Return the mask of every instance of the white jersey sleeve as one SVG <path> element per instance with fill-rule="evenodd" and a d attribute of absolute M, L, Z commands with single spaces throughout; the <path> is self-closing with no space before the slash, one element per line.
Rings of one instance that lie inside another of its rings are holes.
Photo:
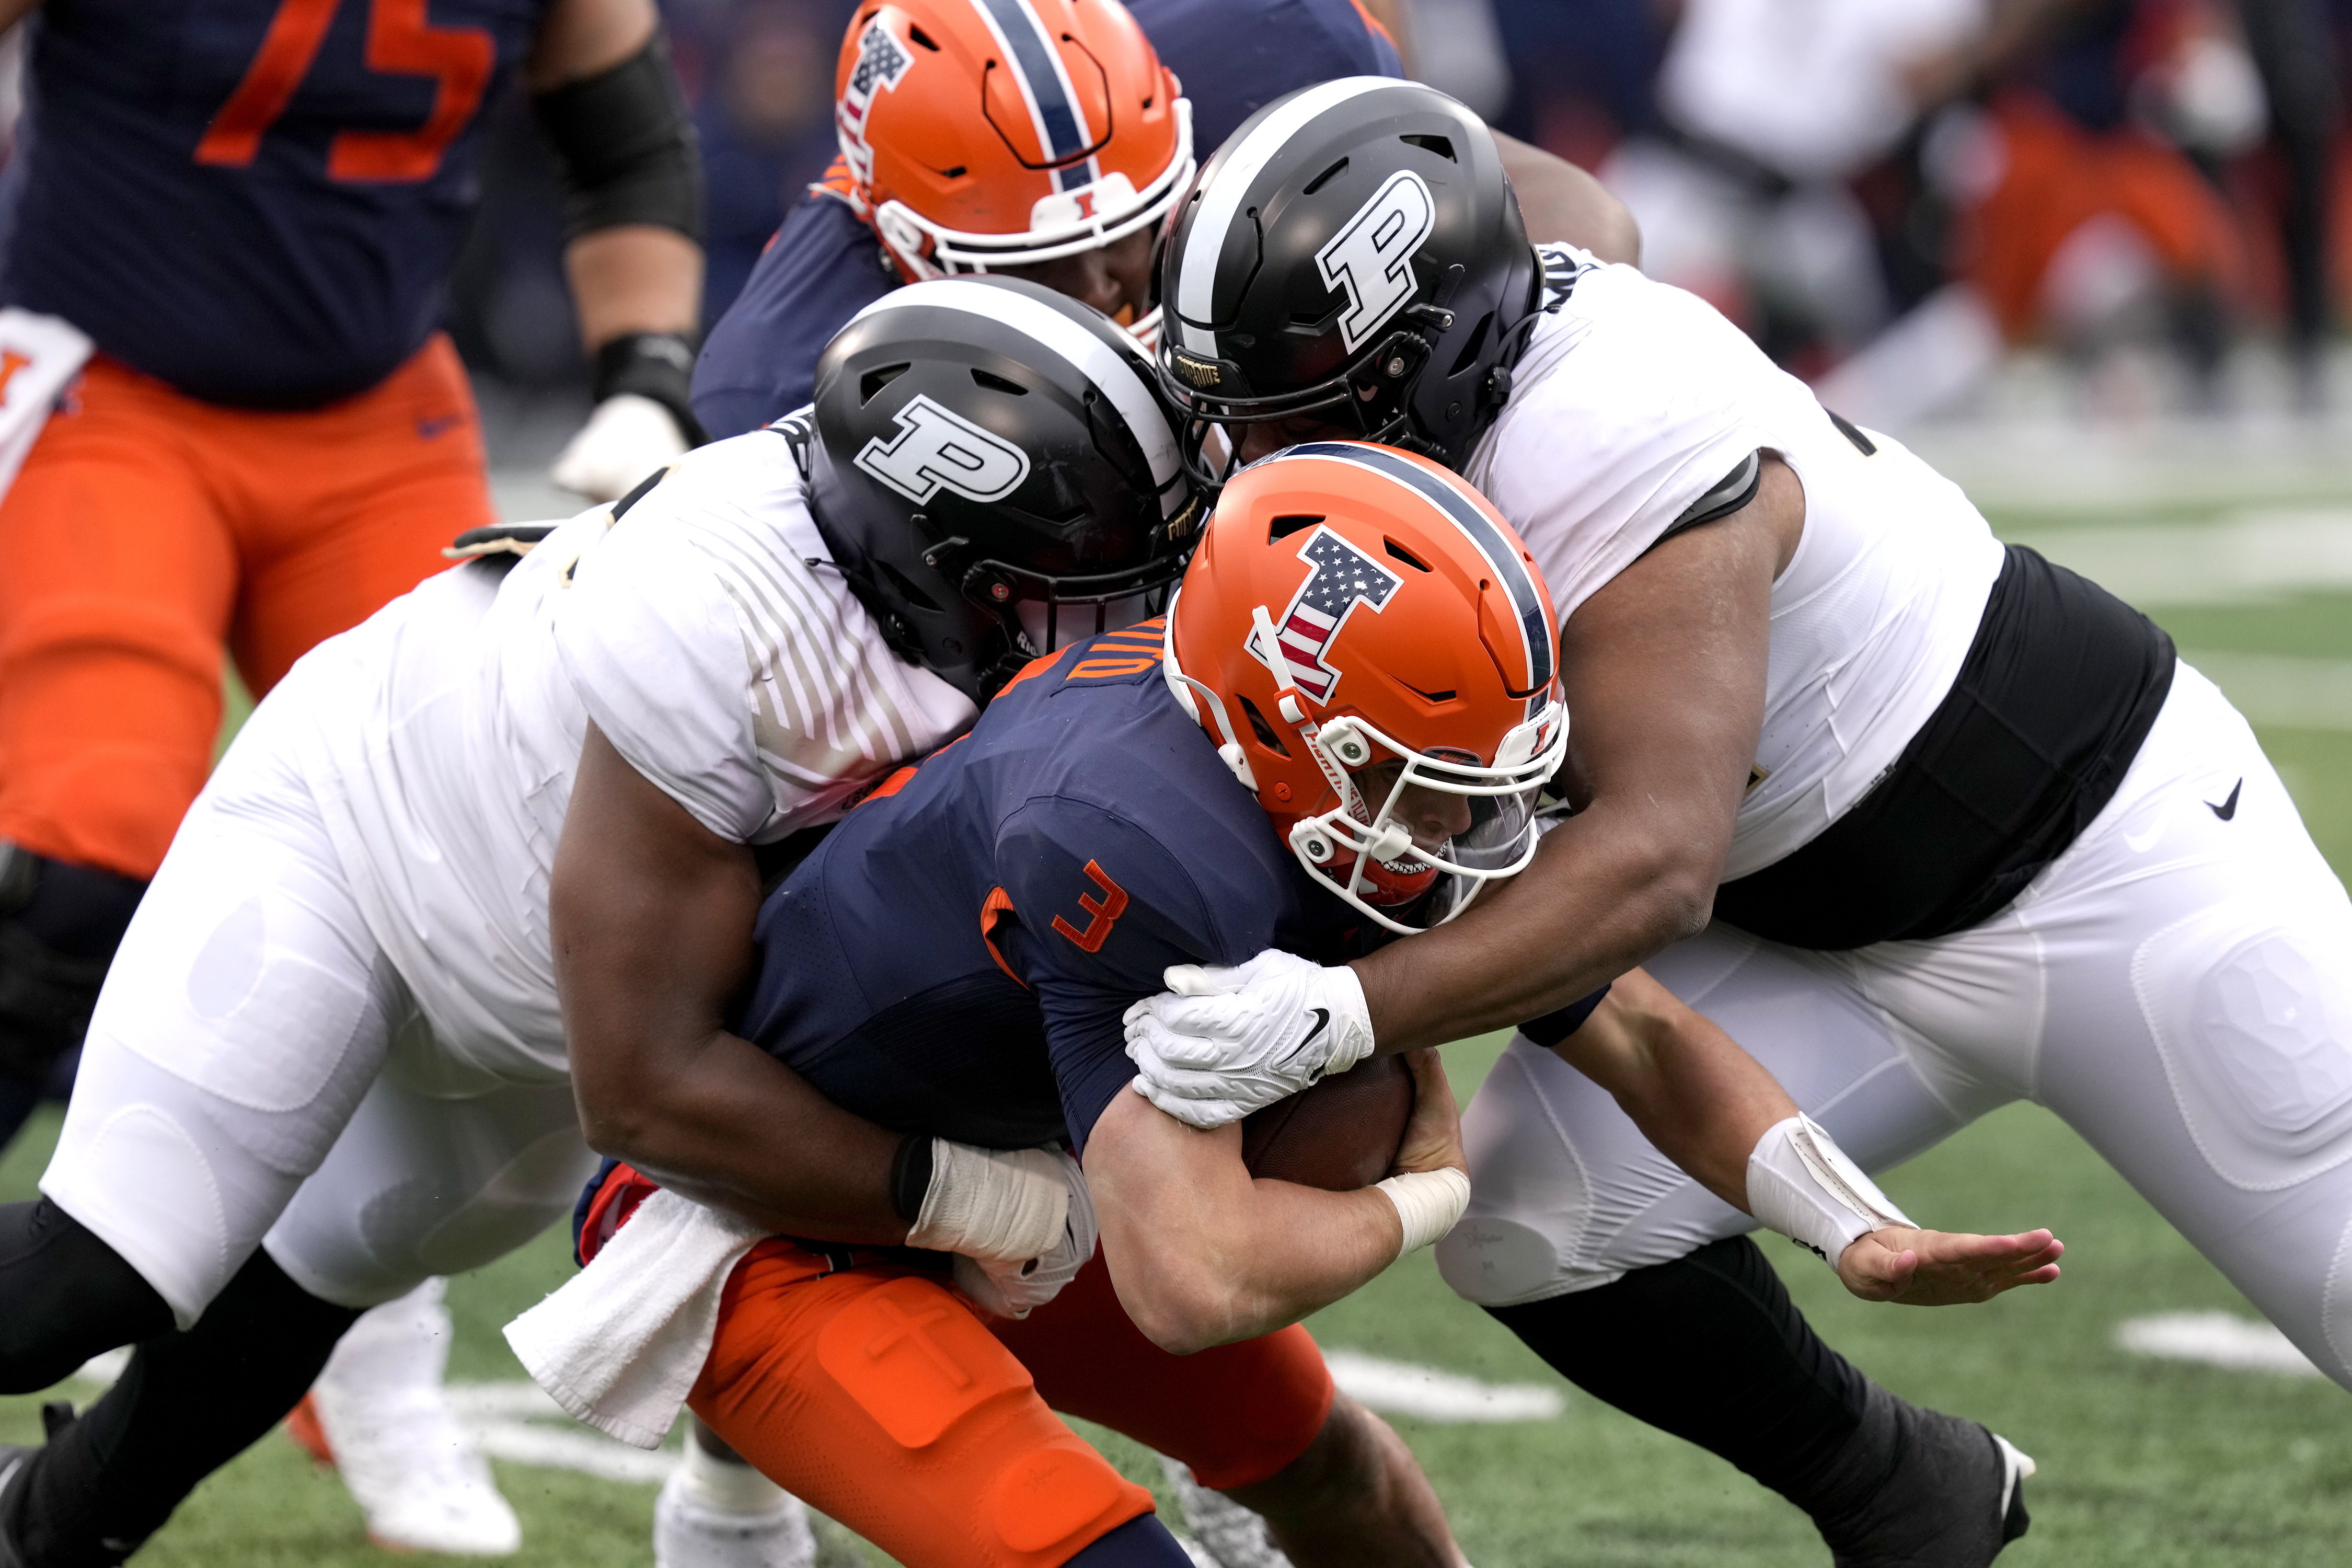
<path fill-rule="evenodd" d="M 554 620 L 559 656 L 589 718 L 630 763 L 716 834 L 736 842 L 764 843 L 831 818 L 870 779 L 961 732 L 977 714 L 968 698 L 928 671 L 899 661 L 835 568 L 808 511 L 801 476 L 784 438 L 764 429 L 702 448 L 688 456 L 579 555 Z"/>
<path fill-rule="evenodd" d="M 1605 266 L 1567 246 L 1545 246 L 1548 309 L 1514 372 L 1514 393 L 1464 472 L 1513 521 L 1538 559 L 1561 621 L 1651 546 L 1685 511 L 1759 449 L 1775 445 L 1759 408 L 1759 392 L 1782 378 L 1745 336 L 1702 300 L 1652 281 L 1629 266 Z"/>

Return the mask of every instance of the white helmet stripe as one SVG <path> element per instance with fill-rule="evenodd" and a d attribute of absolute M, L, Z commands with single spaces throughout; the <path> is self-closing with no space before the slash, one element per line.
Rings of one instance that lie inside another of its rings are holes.
<path fill-rule="evenodd" d="M 1214 332 L 1199 324 L 1215 321 L 1214 294 L 1218 265 L 1229 231 L 1259 174 L 1301 129 L 1330 108 L 1364 93 L 1399 85 L 1396 79 L 1385 77 L 1340 78 L 1301 90 L 1276 107 L 1223 160 L 1213 183 L 1205 185 L 1181 254 L 1176 318 L 1183 347 L 1199 354 L 1219 358 Z"/>
<path fill-rule="evenodd" d="M 1438 506 L 1491 564 L 1495 579 L 1508 594 L 1518 624 L 1526 659 L 1526 690 L 1539 695 L 1549 689 L 1556 665 L 1542 597 L 1530 569 L 1481 506 L 1464 492 L 1467 483 L 1451 475 L 1438 475 L 1390 450 L 1368 444 L 1307 443 L 1287 448 L 1267 461 L 1306 458 L 1350 462 L 1406 487 Z"/>
<path fill-rule="evenodd" d="M 861 310 L 852 321 L 894 309 L 931 307 L 954 310 L 1011 326 L 1076 367 L 1109 399 L 1136 439 L 1149 463 L 1155 485 L 1162 490 L 1163 516 L 1184 503 L 1184 488 L 1172 483 L 1181 472 L 1181 459 L 1169 421 L 1135 365 L 1075 321 L 1012 288 L 952 279 L 929 281 L 894 289 Z"/>
<path fill-rule="evenodd" d="M 1027 106 L 1045 161 L 1054 163 L 1083 154 L 1093 141 L 1076 91 L 1064 68 L 1054 38 L 1026 0 L 973 0 L 974 7 L 1003 50 Z"/>

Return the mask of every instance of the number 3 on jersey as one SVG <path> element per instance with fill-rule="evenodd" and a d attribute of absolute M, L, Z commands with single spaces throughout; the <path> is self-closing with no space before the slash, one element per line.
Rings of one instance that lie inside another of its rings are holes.
<path fill-rule="evenodd" d="M 1081 893 L 1077 900 L 1080 909 L 1090 917 L 1083 931 L 1057 914 L 1051 922 L 1052 929 L 1089 954 L 1098 952 L 1109 935 L 1114 923 L 1126 910 L 1130 899 L 1127 891 L 1108 876 L 1095 860 L 1089 859 L 1082 869 L 1100 890 L 1100 897 Z"/>
<path fill-rule="evenodd" d="M 370 0 L 365 63 L 373 73 L 429 77 L 436 80 L 435 103 L 424 125 L 414 132 L 341 132 L 329 149 L 328 174 L 335 181 L 361 183 L 415 183 L 435 174 L 444 153 L 477 110 L 496 66 L 496 48 L 488 31 L 478 27 L 435 28 L 426 21 L 427 0 Z M 341 0 L 281 0 L 255 58 L 195 149 L 195 162 L 220 167 L 248 167 L 257 154 L 264 133 L 285 111 L 317 55 Z"/>

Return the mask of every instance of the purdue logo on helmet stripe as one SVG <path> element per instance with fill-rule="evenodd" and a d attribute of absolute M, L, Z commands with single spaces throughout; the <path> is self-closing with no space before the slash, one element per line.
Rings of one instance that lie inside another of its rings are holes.
<path fill-rule="evenodd" d="M 1219 363 L 1201 359 L 1180 349 L 1172 351 L 1171 360 L 1178 375 L 1195 388 L 1208 389 L 1219 385 L 1223 379 L 1223 368 Z"/>
<path fill-rule="evenodd" d="M 1412 256 L 1434 229 L 1436 214 L 1433 195 L 1418 172 L 1403 169 L 1393 174 L 1315 257 L 1318 273 L 1327 287 L 1345 289 L 1350 307 L 1339 322 L 1345 350 L 1351 353 L 1412 298 L 1417 287 L 1409 263 Z"/>
<path fill-rule="evenodd" d="M 871 438 L 855 458 L 856 467 L 917 503 L 928 502 L 942 488 L 983 504 L 1000 500 L 1019 488 L 1031 469 L 1025 452 L 923 395 L 917 395 L 894 415 L 900 432 L 887 444 L 879 437 Z"/>

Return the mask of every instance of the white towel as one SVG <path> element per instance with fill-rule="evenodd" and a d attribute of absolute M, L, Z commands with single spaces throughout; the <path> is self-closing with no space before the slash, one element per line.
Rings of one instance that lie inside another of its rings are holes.
<path fill-rule="evenodd" d="M 572 1416 L 624 1442 L 651 1450 L 663 1442 L 710 1352 L 722 1290 L 736 1264 L 768 1233 L 748 1222 L 663 1190 L 646 1198 L 582 1272 L 504 1328 L 505 1336 L 530 1376 Z"/>
<path fill-rule="evenodd" d="M 47 422 L 58 397 L 92 353 L 91 339 L 60 318 L 9 307 L 0 310 L 0 493 L 9 486 Z"/>

